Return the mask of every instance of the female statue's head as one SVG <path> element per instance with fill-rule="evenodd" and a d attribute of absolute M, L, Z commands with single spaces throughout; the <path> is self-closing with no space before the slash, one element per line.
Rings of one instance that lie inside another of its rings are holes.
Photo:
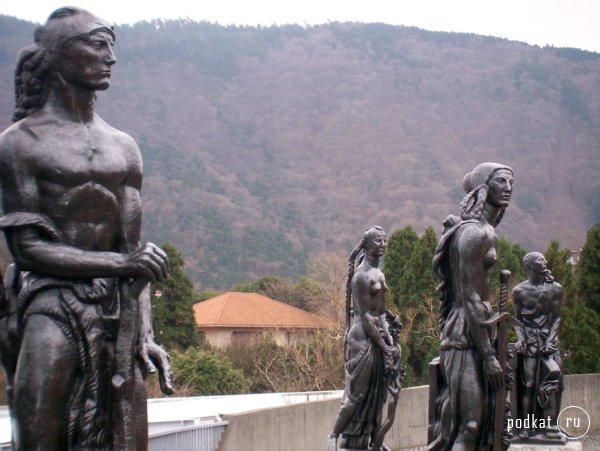
<path fill-rule="evenodd" d="M 349 309 L 351 294 L 351 284 L 355 269 L 356 259 L 362 252 L 362 254 L 359 260 L 359 264 L 363 261 L 365 253 L 377 257 L 382 257 L 387 245 L 387 235 L 381 226 L 372 226 L 364 232 L 359 243 L 357 245 L 352 251 L 349 258 L 349 265 L 346 289 L 346 300 L 347 310 Z"/>
<path fill-rule="evenodd" d="M 382 257 L 384 253 L 387 246 L 387 236 L 385 232 L 382 228 L 378 226 L 374 226 L 366 231 L 364 235 L 365 239 L 363 248 L 366 255 L 369 255 L 377 257 Z"/>
<path fill-rule="evenodd" d="M 477 166 L 470 172 L 464 176 L 463 183 L 463 189 L 467 193 L 460 206 L 462 219 L 481 219 L 486 203 L 501 210 L 494 225 L 499 223 L 503 215 L 504 211 L 508 206 L 512 192 L 513 184 L 513 172 L 511 168 L 502 164 L 487 162 Z"/>
<path fill-rule="evenodd" d="M 15 75 L 15 85 L 16 107 L 13 116 L 14 122 L 29 115 L 43 106 L 47 99 L 50 85 L 50 74 L 66 63 L 64 51 L 72 43 L 80 39 L 86 39 L 98 33 L 106 33 L 113 41 L 115 37 L 111 24 L 82 9 L 74 7 L 65 7 L 57 10 L 52 13 L 45 24 L 36 28 L 34 35 L 34 44 L 24 49 L 19 53 Z"/>

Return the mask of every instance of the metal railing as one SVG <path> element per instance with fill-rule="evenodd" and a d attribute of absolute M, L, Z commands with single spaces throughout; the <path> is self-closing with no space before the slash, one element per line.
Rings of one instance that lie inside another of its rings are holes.
<path fill-rule="evenodd" d="M 149 451 L 216 451 L 223 432 L 228 422 L 222 421 L 213 423 L 180 428 L 164 432 L 153 434 L 149 437 Z"/>

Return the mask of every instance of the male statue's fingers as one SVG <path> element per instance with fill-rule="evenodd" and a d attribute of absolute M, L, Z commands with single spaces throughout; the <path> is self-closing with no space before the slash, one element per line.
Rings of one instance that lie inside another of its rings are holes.
<path fill-rule="evenodd" d="M 157 276 L 155 272 L 150 265 L 145 264 L 142 268 L 142 273 L 144 278 L 145 277 L 152 283 L 156 283 L 158 280 Z"/>
<path fill-rule="evenodd" d="M 157 369 L 156 367 L 148 356 L 146 356 L 148 355 L 144 356 L 144 361 L 147 372 L 151 374 L 156 373 Z"/>
<path fill-rule="evenodd" d="M 155 246 L 154 248 L 156 253 L 161 256 L 164 260 L 168 261 L 168 256 L 166 252 L 161 248 L 159 246 Z"/>
<path fill-rule="evenodd" d="M 169 272 L 168 263 L 159 255 L 155 253 L 151 253 L 146 255 L 154 267 L 153 271 L 154 270 L 159 280 L 166 278 Z"/>

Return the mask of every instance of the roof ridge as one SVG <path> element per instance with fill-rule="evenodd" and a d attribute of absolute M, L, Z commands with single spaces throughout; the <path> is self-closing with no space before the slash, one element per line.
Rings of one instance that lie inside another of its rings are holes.
<path fill-rule="evenodd" d="M 222 294 L 225 296 L 225 299 L 221 305 L 221 307 L 217 315 L 216 316 L 216 321 L 220 321 L 220 317 L 228 301 L 231 294 L 231 292 L 227 292 Z"/>

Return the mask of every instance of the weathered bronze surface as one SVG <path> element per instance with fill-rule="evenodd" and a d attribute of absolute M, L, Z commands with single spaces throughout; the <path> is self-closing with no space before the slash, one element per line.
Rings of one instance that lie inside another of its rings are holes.
<path fill-rule="evenodd" d="M 496 355 L 490 321 L 494 323 L 489 296 L 489 275 L 497 261 L 495 228 L 502 218 L 511 198 L 513 183 L 513 170 L 507 166 L 495 163 L 482 163 L 464 176 L 463 187 L 466 194 L 460 206 L 461 217 L 449 216 L 444 222 L 444 230 L 433 259 L 433 269 L 441 281 L 438 290 L 440 297 L 440 352 L 439 363 L 431 366 L 434 373 L 430 377 L 430 411 L 429 450 L 472 449 L 491 449 L 494 445 L 495 400 L 505 384 L 505 373 Z M 502 447 L 508 447 L 508 437 L 502 437 Z"/>
<path fill-rule="evenodd" d="M 516 381 L 517 406 L 514 424 L 518 426 L 515 441 L 533 443 L 565 443 L 566 437 L 559 431 L 557 421 L 560 410 L 563 387 L 563 377 L 558 335 L 560 323 L 560 310 L 563 294 L 562 286 L 554 281 L 543 254 L 535 251 L 524 256 L 523 262 L 528 278 L 513 289 L 512 296 L 515 314 L 521 325 L 515 328 L 518 339 L 515 348 L 517 354 Z"/>
<path fill-rule="evenodd" d="M 379 268 L 379 262 L 385 251 L 387 240 L 385 232 L 379 227 L 375 226 L 365 232 L 360 242 L 351 253 L 349 260 L 349 271 L 347 283 L 347 325 L 345 345 L 346 375 L 341 407 L 332 431 L 327 440 L 327 451 L 336 451 L 337 447 L 337 439 L 341 435 L 339 450 L 388 450 L 383 441 L 385 435 L 393 423 L 400 389 L 401 379 L 399 333 L 401 325 L 398 318 L 385 310 L 385 293 L 387 289 L 384 275 Z M 387 399 L 387 412 L 385 418 L 382 416 Z M 354 268 L 358 257 L 358 267 Z"/>
<path fill-rule="evenodd" d="M 0 351 L 8 379 L 14 443 L 17 450 L 147 449 L 146 396 L 143 381 L 146 372 L 160 370 L 163 391 L 172 392 L 168 355 L 154 341 L 151 326 L 148 282 L 162 279 L 168 273 L 167 255 L 152 243 L 140 244 L 142 163 L 138 147 L 132 138 L 108 125 L 93 111 L 96 92 L 108 89 L 112 67 L 116 61 L 113 49 L 115 34 L 110 24 L 84 10 L 67 6 L 52 13 L 45 25 L 36 28 L 34 45 L 20 51 L 15 78 L 17 99 L 13 125 L 0 135 L 0 178 L 4 215 L 0 220 L 14 263 L 5 273 L 6 294 L 0 327 Z"/>

